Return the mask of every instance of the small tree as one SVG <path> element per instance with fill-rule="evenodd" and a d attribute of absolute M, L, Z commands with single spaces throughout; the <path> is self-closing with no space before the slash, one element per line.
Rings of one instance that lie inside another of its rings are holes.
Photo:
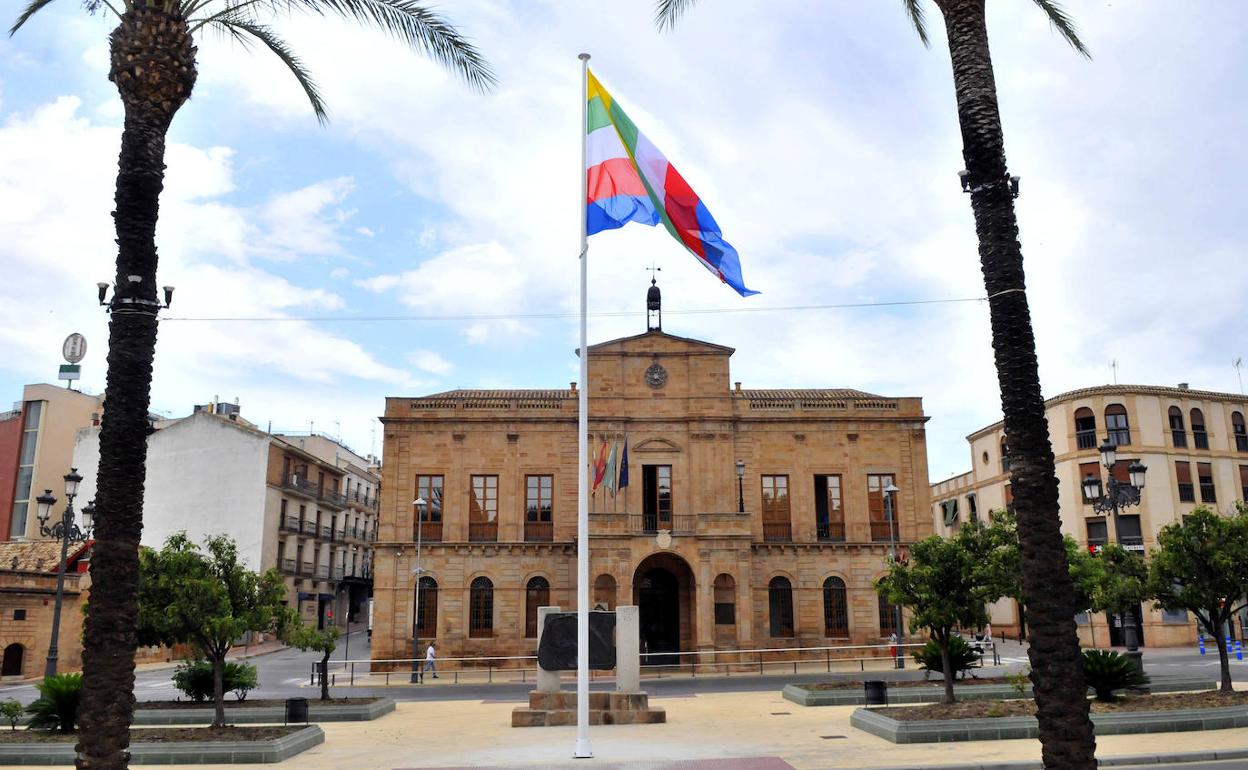
<path fill-rule="evenodd" d="M 160 551 L 147 550 L 141 554 L 140 571 L 138 634 L 142 645 L 188 643 L 213 666 L 214 727 L 224 727 L 224 672 L 226 655 L 233 644 L 246 632 L 280 632 L 289 621 L 290 614 L 284 603 L 286 590 L 280 575 L 273 569 L 259 576 L 240 563 L 235 542 L 227 536 L 210 536 L 205 543 L 206 553 L 200 551 L 182 532 L 171 536 Z"/>
<path fill-rule="evenodd" d="M 1248 589 L 1248 513 L 1243 506 L 1237 506 L 1237 514 L 1225 518 L 1204 506 L 1199 506 L 1181 521 L 1165 526 L 1158 535 L 1158 548 L 1153 552 L 1149 573 L 1150 588 L 1159 605 L 1164 609 L 1192 611 L 1200 625 L 1216 640 L 1221 668 L 1221 691 L 1229 692 L 1233 690 L 1223 628 L 1244 605 Z"/>
<path fill-rule="evenodd" d="M 0 703 L 0 717 L 9 722 L 12 730 L 15 731 L 17 723 L 25 710 L 18 700 L 10 699 Z"/>
<path fill-rule="evenodd" d="M 306 651 L 310 650 L 322 653 L 322 657 L 318 664 L 318 668 L 321 687 L 321 701 L 330 701 L 328 674 L 328 662 L 332 653 L 336 648 L 336 631 L 332 629 L 319 630 L 301 624 L 290 629 L 285 638 L 287 644 Z"/>

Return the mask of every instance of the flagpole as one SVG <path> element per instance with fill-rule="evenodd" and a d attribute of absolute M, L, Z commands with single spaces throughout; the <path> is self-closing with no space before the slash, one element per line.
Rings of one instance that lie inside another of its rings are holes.
<path fill-rule="evenodd" d="M 578 444 L 579 466 L 577 565 L 577 735 L 573 758 L 589 758 L 593 756 L 588 733 L 589 701 L 589 668 L 588 587 L 589 565 L 588 509 L 588 373 L 587 328 L 587 171 L 586 167 L 587 117 L 587 65 L 590 55 L 582 52 L 578 57 L 582 63 L 582 116 L 580 124 L 581 151 L 579 208 L 580 212 L 580 380 L 578 414 Z"/>

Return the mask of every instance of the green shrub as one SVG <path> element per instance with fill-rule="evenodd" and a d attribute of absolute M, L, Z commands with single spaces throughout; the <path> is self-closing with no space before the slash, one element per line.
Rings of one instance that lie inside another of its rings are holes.
<path fill-rule="evenodd" d="M 1028 665 L 1024 671 L 1013 673 L 1006 673 L 1004 677 L 1012 688 L 1020 697 L 1025 695 L 1027 686 L 1030 684 L 1030 675 L 1031 669 Z"/>
<path fill-rule="evenodd" d="M 71 733 L 75 729 L 82 685 L 82 675 L 78 673 L 52 675 L 36 685 L 41 697 L 26 707 L 26 711 L 32 715 L 28 727 L 34 729 L 58 730 L 62 733 Z"/>
<path fill-rule="evenodd" d="M 1093 649 L 1083 650 L 1082 657 L 1083 669 L 1088 686 L 1094 689 L 1096 700 L 1108 702 L 1115 700 L 1114 691 L 1123 690 L 1143 690 L 1150 680 L 1132 661 L 1116 652 Z"/>
<path fill-rule="evenodd" d="M 975 651 L 960 637 L 951 637 L 950 642 L 950 660 L 956 677 L 978 664 L 980 660 L 979 654 Z M 919 667 L 929 672 L 943 673 L 943 662 L 940 648 L 936 640 L 931 639 L 919 650 L 915 651 L 913 655 Z"/>
<path fill-rule="evenodd" d="M 15 731 L 17 722 L 20 718 L 24 710 L 23 706 L 16 700 L 10 699 L 0 703 L 0 717 L 6 720 L 10 723 L 11 729 Z"/>
<path fill-rule="evenodd" d="M 182 661 L 176 669 L 172 678 L 174 686 L 194 702 L 203 702 L 212 699 L 214 691 L 212 666 L 210 662 L 202 660 Z M 248 664 L 227 661 L 224 666 L 223 675 L 223 693 L 233 692 L 238 701 L 244 701 L 248 693 L 257 687 L 258 681 L 256 667 Z"/>

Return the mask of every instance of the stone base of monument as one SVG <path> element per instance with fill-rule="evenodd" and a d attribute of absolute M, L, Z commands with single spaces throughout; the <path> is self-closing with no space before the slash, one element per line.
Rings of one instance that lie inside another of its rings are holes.
<path fill-rule="evenodd" d="M 665 723 L 666 719 L 665 709 L 650 708 L 647 694 L 643 692 L 590 692 L 589 697 L 589 723 L 593 725 Z M 576 725 L 576 692 L 552 692 L 532 691 L 530 695 L 529 706 L 514 709 L 512 715 L 512 727 Z"/>

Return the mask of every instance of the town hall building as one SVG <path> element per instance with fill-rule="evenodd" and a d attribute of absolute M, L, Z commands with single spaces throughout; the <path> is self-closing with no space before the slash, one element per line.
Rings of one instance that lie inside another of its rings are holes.
<path fill-rule="evenodd" d="M 675 652 L 877 643 L 893 633 L 897 613 L 874 590 L 894 542 L 899 549 L 932 533 L 923 410 L 920 397 L 887 398 L 848 388 L 746 390 L 730 379 L 731 347 L 669 334 L 651 322 L 647 332 L 589 347 L 589 422 L 591 454 L 614 446 L 616 462 L 590 501 L 590 593 L 593 606 L 639 605 L 643 652 L 666 657 Z M 534 655 L 538 606 L 576 607 L 577 383 L 564 390 L 456 390 L 421 396 L 387 398 L 384 417 L 384 464 L 378 541 L 375 545 L 372 656 L 377 661 L 411 658 L 416 640 L 438 639 L 440 657 Z M 651 286 L 650 305 L 657 310 L 658 289 Z M 625 446 L 629 472 L 621 479 Z M 419 518 L 415 500 L 427 501 Z"/>

